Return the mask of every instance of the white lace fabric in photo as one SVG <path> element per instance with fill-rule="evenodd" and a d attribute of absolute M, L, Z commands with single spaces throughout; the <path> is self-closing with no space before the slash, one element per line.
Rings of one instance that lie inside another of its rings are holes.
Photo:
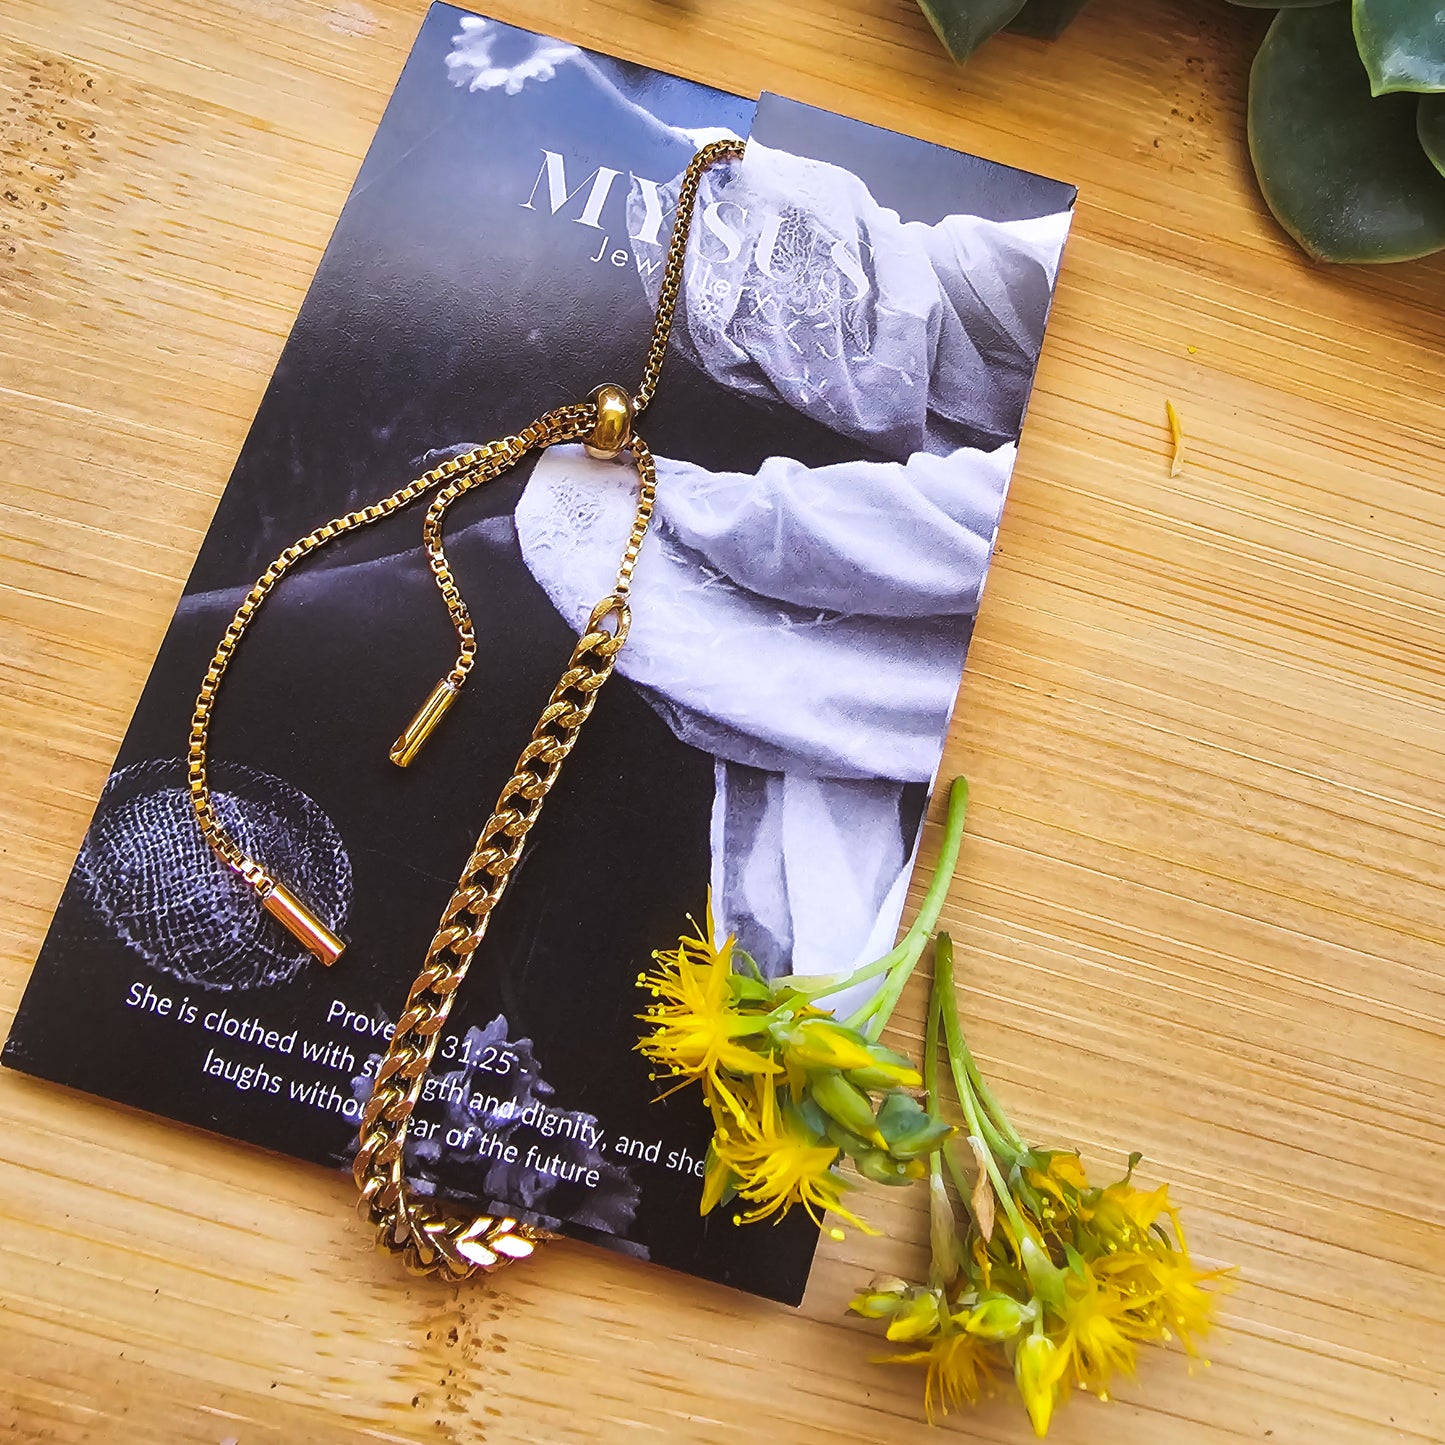
<path fill-rule="evenodd" d="M 945 454 L 963 445 L 1016 440 L 1070 213 L 1004 222 L 966 214 L 946 216 L 935 225 L 902 221 L 896 212 L 877 203 L 862 180 L 841 167 L 771 149 L 753 141 L 741 165 L 707 172 L 702 180 L 688 268 L 685 310 L 673 339 L 713 379 L 731 390 L 788 406 L 831 429 L 901 461 L 919 450 Z M 655 302 L 661 275 L 641 243 L 634 243 L 645 285 Z M 643 195 L 635 183 L 629 202 L 630 230 L 641 230 Z"/>

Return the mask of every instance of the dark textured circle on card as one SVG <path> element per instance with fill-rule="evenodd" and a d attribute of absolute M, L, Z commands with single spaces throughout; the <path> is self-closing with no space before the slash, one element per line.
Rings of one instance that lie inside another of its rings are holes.
<path fill-rule="evenodd" d="M 309 956 L 303 947 L 256 909 L 253 895 L 214 854 L 193 825 L 184 764 L 179 758 L 142 761 L 116 772 L 107 785 L 76 864 L 98 923 L 150 966 L 193 985 L 221 990 L 257 988 L 287 981 L 299 971 Z M 344 925 L 352 894 L 352 865 L 334 824 L 308 795 L 273 775 L 233 763 L 217 765 L 214 804 L 225 825 L 248 852 L 295 881 L 332 929 Z"/>

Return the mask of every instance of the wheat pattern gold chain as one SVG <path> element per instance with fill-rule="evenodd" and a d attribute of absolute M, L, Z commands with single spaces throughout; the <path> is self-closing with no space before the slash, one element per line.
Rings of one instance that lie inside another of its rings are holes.
<path fill-rule="evenodd" d="M 588 400 L 549 411 L 522 430 L 444 462 L 376 503 L 334 518 L 284 549 L 254 583 L 236 611 L 206 670 L 192 718 L 187 759 L 188 788 L 197 824 L 211 849 L 258 897 L 263 907 L 323 964 L 333 964 L 345 948 L 331 928 L 231 836 L 218 818 L 209 787 L 208 748 L 213 711 L 228 667 L 249 625 L 281 580 L 295 565 L 334 538 L 377 522 L 434 492 L 423 523 L 423 546 L 458 640 L 458 657 L 393 745 L 390 756 L 400 767 L 409 765 L 454 702 L 475 660 L 476 640 L 470 615 L 446 556 L 443 531 L 447 511 L 459 497 L 512 468 L 529 454 L 557 443 L 583 441 L 593 456 L 614 458 L 628 452 L 640 478 L 636 511 L 613 588 L 594 608 L 567 664 L 468 858 L 391 1036 L 364 1110 L 353 1168 L 360 1217 L 375 1230 L 378 1248 L 399 1255 L 411 1271 L 460 1279 L 526 1256 L 547 1236 L 542 1230 L 516 1219 L 451 1208 L 442 1200 L 416 1195 L 406 1181 L 404 1157 L 408 1128 L 450 1011 L 545 801 L 629 635 L 631 578 L 653 513 L 657 480 L 651 452 L 631 424 L 656 393 L 683 281 L 688 237 L 703 172 L 719 161 L 742 155 L 743 142 L 729 139 L 711 143 L 697 153 L 682 178 L 649 346 L 636 393 L 611 383 L 599 387 Z"/>

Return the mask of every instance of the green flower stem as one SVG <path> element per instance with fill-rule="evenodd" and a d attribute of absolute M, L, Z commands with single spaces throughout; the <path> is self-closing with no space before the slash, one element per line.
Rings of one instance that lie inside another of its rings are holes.
<path fill-rule="evenodd" d="M 965 777 L 954 778 L 950 787 L 939 859 L 931 882 L 910 933 L 932 934 L 954 874 L 963 836 L 969 797 L 969 787 Z"/>
<path fill-rule="evenodd" d="M 1002 1174 L 969 1073 L 962 1061 L 967 1055 L 958 1014 L 951 939 L 944 933 L 939 935 L 935 949 L 933 990 L 938 1002 L 953 1081 L 971 1133 L 984 1145 L 984 1165 L 996 1195 L 1019 1239 L 1023 1239 L 1027 1231 L 1022 1217 Z M 1012 1167 L 1014 1150 L 1005 1148 L 1000 1150 Z"/>
<path fill-rule="evenodd" d="M 876 1042 L 891 1018 L 904 988 L 923 952 L 927 941 L 926 936 L 919 936 L 915 947 L 889 974 L 884 984 L 870 1001 L 847 1020 L 850 1026 L 860 1029 L 871 1042 Z"/>
<path fill-rule="evenodd" d="M 938 1062 L 940 1035 L 940 1014 L 936 995 L 931 993 L 925 1027 L 923 1066 L 922 1070 L 925 1093 L 925 1110 L 931 1119 L 941 1119 L 941 1099 Z M 930 1207 L 930 1231 L 931 1253 L 930 1281 L 934 1288 L 940 1288 L 950 1275 L 950 1261 L 941 1257 L 944 1244 L 933 1224 L 933 1215 Z M 942 1146 L 929 1154 L 930 1200 L 934 1189 L 943 1187 L 943 1170 L 944 1150 Z M 948 1248 L 955 1247 L 950 1239 Z"/>
<path fill-rule="evenodd" d="M 967 780 L 959 776 L 950 786 L 944 833 L 938 863 L 916 919 L 905 936 L 906 951 L 867 1010 L 857 1024 L 871 1041 L 877 1041 L 890 1020 L 905 987 L 925 948 L 927 939 L 935 928 L 955 872 L 963 835 L 969 796 Z"/>
<path fill-rule="evenodd" d="M 964 1042 L 964 1064 L 979 1100 L 987 1116 L 992 1120 L 1004 1142 L 1010 1147 L 1010 1151 L 1019 1154 L 1028 1153 L 1029 1145 L 1012 1125 L 979 1073 L 970 1051 Z"/>
<path fill-rule="evenodd" d="M 775 987 L 788 989 L 811 1000 L 844 990 L 889 973 L 907 959 L 915 943 L 911 929 L 896 948 L 876 961 L 862 966 L 847 975 L 790 975 L 781 977 L 775 981 Z M 927 938 L 920 938 L 916 942 L 919 953 Z"/>
<path fill-rule="evenodd" d="M 939 972 L 946 975 L 947 1001 L 946 1018 L 952 1022 L 952 1027 L 945 1026 L 951 1068 L 956 1072 L 961 1065 L 967 1076 L 972 1093 L 979 1107 L 982 1120 L 993 1127 L 993 1136 L 1001 1146 L 999 1152 L 1009 1156 L 1025 1154 L 1029 1149 L 1027 1142 L 1012 1125 L 1003 1109 L 982 1077 L 959 1025 L 953 971 L 952 939 L 945 934 L 939 937 L 935 955 L 935 989 L 939 987 Z M 1016 1159 L 1010 1157 L 1010 1168 Z"/>
<path fill-rule="evenodd" d="M 985 1117 L 992 1121 L 998 1132 L 998 1136 L 1007 1146 L 1005 1153 L 1020 1154 L 1028 1152 L 1028 1144 L 1013 1126 L 981 1075 L 960 1028 L 956 1032 L 957 1049 L 961 1053 L 962 1063 Z M 955 1044 L 950 1042 L 951 1055 Z"/>
<path fill-rule="evenodd" d="M 971 1131 L 979 1136 L 994 1156 L 1003 1160 L 1007 1168 L 1011 1169 L 1016 1161 L 1018 1151 L 999 1129 L 975 1094 L 973 1101 L 977 1114 L 977 1127 L 971 1126 Z"/>
<path fill-rule="evenodd" d="M 941 1116 L 941 1094 L 938 1077 L 938 1047 L 945 1006 L 944 992 L 936 977 L 930 993 L 925 1032 L 924 1078 L 928 1111 L 933 1118 Z M 959 1165 L 953 1150 L 945 1145 L 930 1155 L 930 1179 L 936 1174 L 941 1164 L 945 1166 L 961 1199 L 968 1200 L 972 1193 L 972 1185 Z M 1000 1141 L 989 1125 L 986 1115 L 979 1114 L 978 1119 L 987 1131 L 983 1136 L 986 1149 L 991 1156 L 1000 1148 Z M 989 1176 L 997 1192 L 999 1172 L 996 1168 Z M 949 941 L 949 959 L 951 965 L 951 941 Z M 949 983 L 951 989 L 952 981 L 950 972 Z"/>
<path fill-rule="evenodd" d="M 925 1033 L 924 1085 L 928 1096 L 928 1110 L 933 1117 L 941 1117 L 941 1093 L 937 1082 L 939 1036 L 942 1025 L 943 999 L 941 990 L 935 985 L 930 991 Z M 977 1120 L 983 1131 L 981 1136 L 991 1152 L 1009 1155 L 1013 1152 L 1010 1145 L 999 1133 L 985 1110 L 979 1109 L 977 1115 Z M 954 1165 L 954 1178 L 957 1183 L 959 1176 Z"/>
<path fill-rule="evenodd" d="M 788 975 L 775 981 L 775 986 L 789 988 L 812 1000 L 886 975 L 886 981 L 878 994 L 849 1021 L 855 1028 L 869 1022 L 868 1037 L 875 1040 L 886 1025 L 906 983 L 923 952 L 928 938 L 935 928 L 955 870 L 963 836 L 969 796 L 968 781 L 960 776 L 951 783 L 939 860 L 917 916 L 897 946 L 886 955 L 843 976 Z"/>
<path fill-rule="evenodd" d="M 937 989 L 932 989 L 930 993 L 925 1029 L 922 1071 L 925 1093 L 925 1108 L 930 1118 L 937 1120 L 942 1118 L 941 1097 L 938 1060 L 941 1022 L 941 1001 Z M 932 1155 L 930 1159 L 937 1159 L 941 1149 Z"/>
<path fill-rule="evenodd" d="M 959 1086 L 960 1100 L 972 1135 L 983 1143 L 984 1166 L 998 1199 L 1021 1240 L 1025 1232 L 1023 1221 L 993 1151 L 989 1146 L 980 1121 L 976 1102 L 966 1087 L 966 1083 L 960 1083 L 960 1074 L 955 1070 L 954 1079 Z"/>

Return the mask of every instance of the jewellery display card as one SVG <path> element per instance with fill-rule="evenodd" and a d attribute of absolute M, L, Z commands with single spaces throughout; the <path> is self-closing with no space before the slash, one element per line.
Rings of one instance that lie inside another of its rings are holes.
<path fill-rule="evenodd" d="M 658 511 L 635 573 L 629 642 L 525 850 L 441 1040 L 410 1140 L 408 1175 L 430 1191 L 784 1301 L 802 1298 L 817 1232 L 797 1210 L 779 1227 L 745 1227 L 697 1209 L 711 1121 L 692 1090 L 661 1099 L 637 1044 L 640 970 L 709 906 L 768 973 L 843 971 L 891 946 L 984 582 L 1073 202 L 1073 188 L 766 95 L 756 103 L 436 4 L 429 13 L 315 277 L 197 559 L 63 895 L 2 1057 L 11 1067 L 328 1166 L 347 1165 L 377 1062 L 465 859 L 595 601 L 609 591 L 633 519 L 636 471 L 560 445 L 467 495 L 449 515 L 448 552 L 477 629 L 478 662 L 456 706 L 410 768 L 393 766 L 388 747 L 452 660 L 455 642 L 420 545 L 421 506 L 328 545 L 281 584 L 238 650 L 217 704 L 210 767 L 217 815 L 235 837 L 348 941 L 333 968 L 312 961 L 206 847 L 190 807 L 184 761 L 194 697 L 213 650 L 253 580 L 292 539 L 608 380 L 635 386 L 649 334 L 680 175 L 699 145 L 722 134 L 748 138 L 746 157 L 704 175 L 677 324 L 657 397 L 638 424 L 658 460 Z"/>

